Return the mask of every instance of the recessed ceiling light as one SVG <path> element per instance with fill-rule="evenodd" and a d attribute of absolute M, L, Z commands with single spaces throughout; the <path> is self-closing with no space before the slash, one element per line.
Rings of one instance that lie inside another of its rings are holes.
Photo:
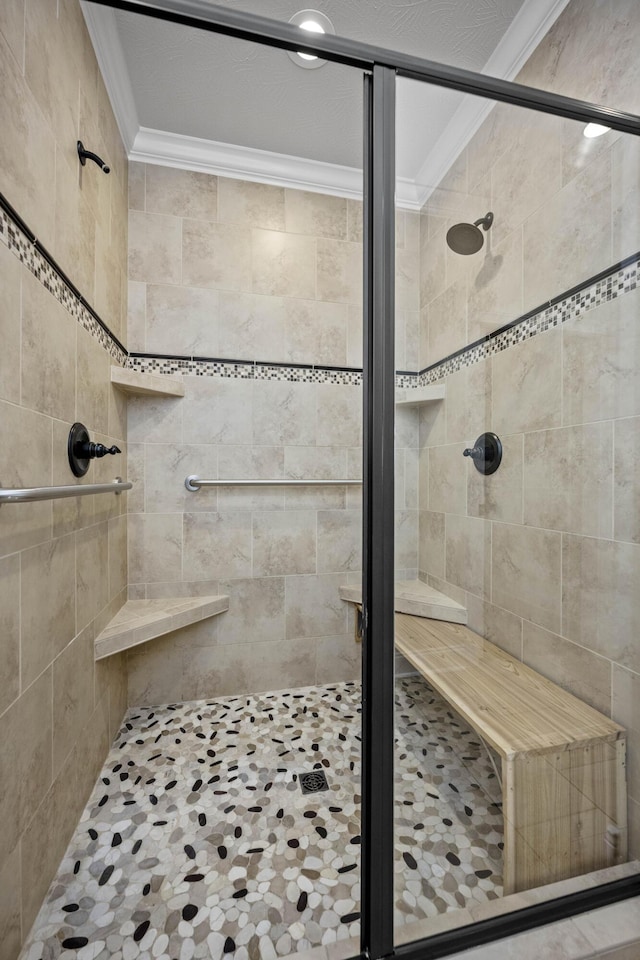
<path fill-rule="evenodd" d="M 600 137 L 611 129 L 609 127 L 595 123 L 590 122 L 584 127 L 583 136 L 590 139 Z"/>
<path fill-rule="evenodd" d="M 310 33 L 325 34 L 336 34 L 333 25 L 327 16 L 319 11 L 311 9 L 305 9 L 295 14 L 290 18 L 289 22 Z M 327 61 L 314 55 L 300 52 L 288 51 L 288 55 L 297 65 L 306 69 L 315 69 L 324 65 Z"/>

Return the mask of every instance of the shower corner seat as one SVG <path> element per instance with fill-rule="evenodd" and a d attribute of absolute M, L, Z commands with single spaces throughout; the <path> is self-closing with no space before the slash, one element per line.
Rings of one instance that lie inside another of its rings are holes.
<path fill-rule="evenodd" d="M 229 597 L 225 595 L 201 597 L 171 598 L 127 601 L 96 638 L 95 643 L 95 660 L 99 660 L 139 645 L 178 629 L 225 612 L 229 607 Z"/>
<path fill-rule="evenodd" d="M 464 626 L 400 614 L 395 617 L 395 647 L 498 754 L 502 761 L 502 800 L 505 836 L 504 859 L 504 891 L 507 895 L 625 862 L 627 847 L 627 804 L 625 767 L 626 729 Z"/>

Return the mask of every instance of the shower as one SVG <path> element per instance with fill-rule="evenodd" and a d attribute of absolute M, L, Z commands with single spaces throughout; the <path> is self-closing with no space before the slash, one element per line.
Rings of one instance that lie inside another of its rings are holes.
<path fill-rule="evenodd" d="M 485 216 L 477 220 L 473 224 L 464 222 L 455 224 L 447 231 L 446 240 L 449 247 L 456 253 L 463 255 L 470 255 L 479 251 L 484 244 L 484 237 L 480 229 L 480 224 L 486 232 L 492 225 L 494 217 L 493 212 L 488 212 Z"/>

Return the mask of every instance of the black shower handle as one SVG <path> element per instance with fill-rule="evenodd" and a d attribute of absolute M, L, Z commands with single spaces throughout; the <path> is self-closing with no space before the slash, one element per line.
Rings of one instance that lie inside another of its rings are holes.
<path fill-rule="evenodd" d="M 107 455 L 115 455 L 122 452 L 115 444 L 108 448 L 104 445 L 100 443 L 95 443 L 90 441 L 88 442 L 80 443 L 76 445 L 76 455 L 82 458 L 87 459 L 102 458 Z"/>
<path fill-rule="evenodd" d="M 477 445 L 472 448 L 466 448 L 463 452 L 463 456 L 470 457 L 474 460 L 484 459 L 485 455 L 485 451 L 483 447 Z"/>

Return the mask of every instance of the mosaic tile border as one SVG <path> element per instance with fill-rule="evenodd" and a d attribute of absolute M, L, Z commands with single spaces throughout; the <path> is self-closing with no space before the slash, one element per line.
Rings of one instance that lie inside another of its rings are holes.
<path fill-rule="evenodd" d="M 127 353 L 110 333 L 98 321 L 60 274 L 41 252 L 36 245 L 24 232 L 4 207 L 0 205 L 0 241 L 4 243 L 67 311 L 110 355 L 118 365 L 124 366 L 127 359 Z"/>
<path fill-rule="evenodd" d="M 106 327 L 101 324 L 66 280 L 43 254 L 4 205 L 0 202 L 0 239 L 63 306 L 108 352 L 117 364 L 145 373 L 293 382 L 361 386 L 363 379 L 362 369 L 304 365 L 271 364 L 259 361 L 189 357 L 163 357 L 128 353 Z M 583 314 L 606 302 L 637 289 L 640 271 L 640 252 L 577 288 L 560 295 L 547 306 L 518 319 L 481 342 L 472 344 L 418 372 L 404 371 L 396 373 L 396 388 L 401 389 L 420 388 L 431 384 Z"/>
<path fill-rule="evenodd" d="M 139 372 L 170 375 L 181 374 L 185 376 L 210 377 L 286 382 L 315 383 L 362 386 L 362 371 L 356 368 L 336 368 L 308 365 L 267 364 L 259 361 L 237 361 L 233 360 L 168 357 L 156 357 L 135 354 L 129 356 L 127 366 Z"/>
<path fill-rule="evenodd" d="M 577 290 L 560 296 L 548 306 L 515 321 L 506 328 L 498 331 L 483 342 L 474 344 L 419 372 L 412 385 L 422 387 L 432 384 L 456 372 L 497 354 L 515 345 L 582 315 L 606 302 L 613 300 L 636 289 L 640 273 L 640 254 L 636 254 L 626 262 Z"/>

